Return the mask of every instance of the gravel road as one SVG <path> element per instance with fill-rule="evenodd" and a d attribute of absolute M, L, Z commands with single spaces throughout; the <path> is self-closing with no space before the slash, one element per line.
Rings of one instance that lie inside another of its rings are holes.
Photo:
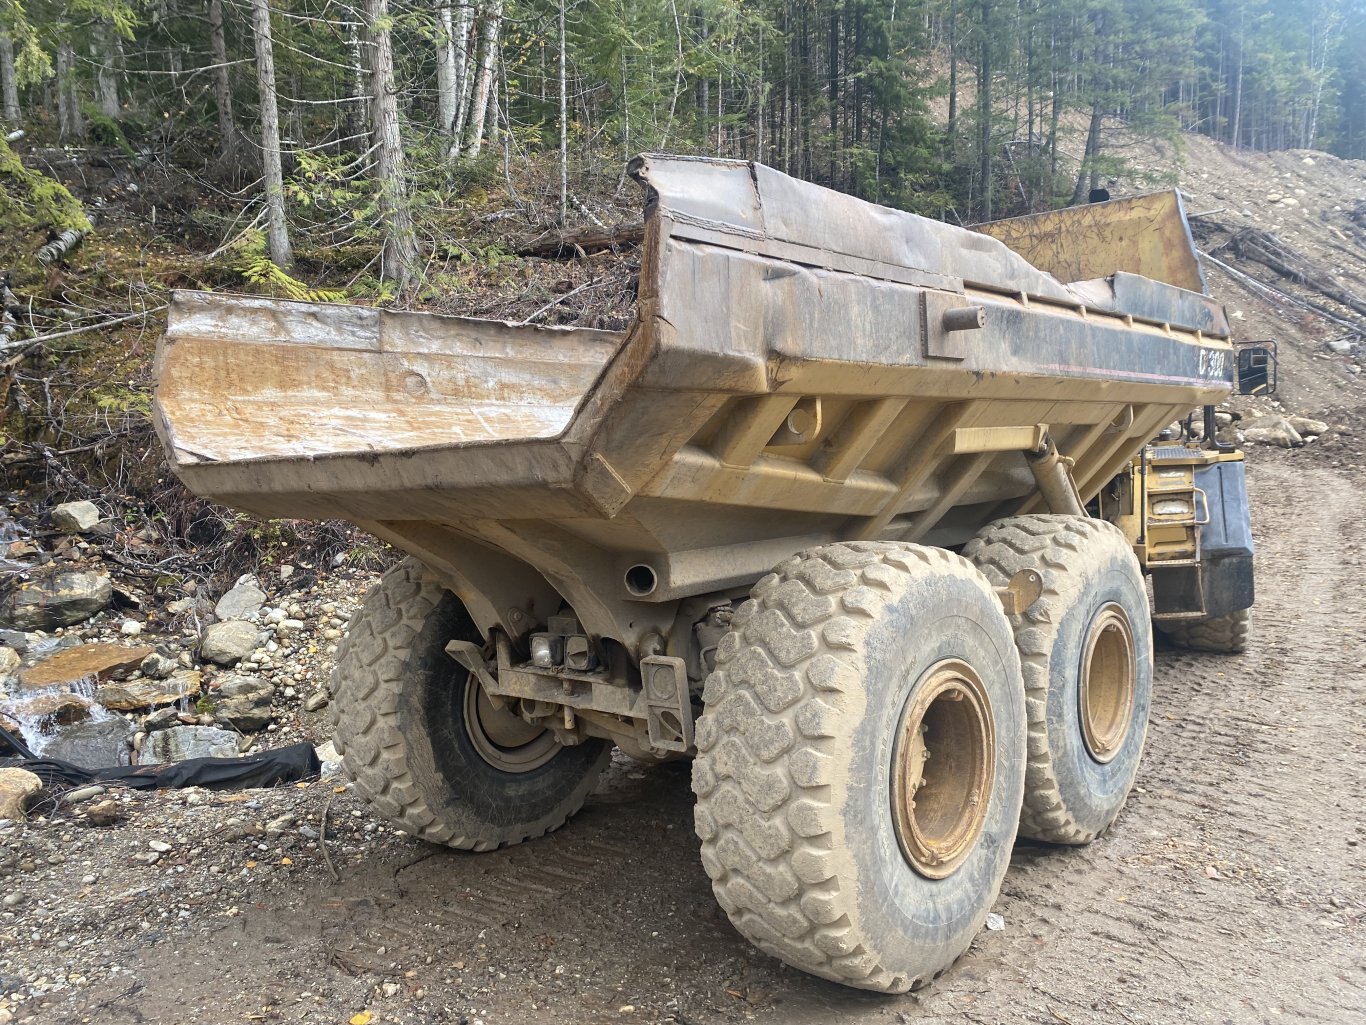
<path fill-rule="evenodd" d="M 493 854 L 470 855 L 427 847 L 378 824 L 336 781 L 241 794 L 172 793 L 124 798 L 122 822 L 100 830 L 67 810 L 0 836 L 0 1006 L 0 1021 L 76 1022 L 691 1023 L 770 1022 L 1229 1023 L 1366 1021 L 1366 646 L 1362 494 L 1356 473 L 1302 452 L 1257 451 L 1251 469 L 1259 552 L 1256 636 L 1247 656 L 1222 658 L 1159 651 L 1150 739 L 1136 791 L 1111 833 L 1084 850 L 1018 845 L 997 909 L 1005 929 L 983 933 L 953 970 L 921 994 L 889 998 L 855 992 L 800 975 L 748 947 L 716 908 L 696 854 L 687 765 L 645 766 L 619 759 L 581 815 L 550 837 Z M 325 806 L 329 840 L 317 839 Z"/>

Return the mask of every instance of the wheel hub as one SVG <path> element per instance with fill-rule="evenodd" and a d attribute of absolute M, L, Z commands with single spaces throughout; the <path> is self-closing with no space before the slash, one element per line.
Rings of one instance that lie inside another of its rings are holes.
<path fill-rule="evenodd" d="M 895 832 L 904 857 L 916 872 L 930 879 L 942 879 L 953 873 L 970 855 L 983 829 L 995 777 L 996 743 L 990 702 L 981 679 L 967 663 L 949 659 L 930 668 L 915 689 L 902 715 L 893 756 L 891 785 Z"/>
<path fill-rule="evenodd" d="M 1137 685 L 1137 663 L 1132 629 L 1127 614 L 1118 604 L 1108 603 L 1096 614 L 1086 638 L 1079 689 L 1079 716 L 1084 742 L 1090 756 L 1099 763 L 1108 763 L 1118 754 L 1129 731 L 1133 715 Z"/>
<path fill-rule="evenodd" d="M 479 756 L 493 767 L 508 773 L 525 773 L 540 767 L 554 757 L 560 747 L 553 734 L 541 727 L 526 722 L 504 706 L 495 705 L 479 682 L 471 677 L 466 683 L 462 717 L 466 733 Z"/>

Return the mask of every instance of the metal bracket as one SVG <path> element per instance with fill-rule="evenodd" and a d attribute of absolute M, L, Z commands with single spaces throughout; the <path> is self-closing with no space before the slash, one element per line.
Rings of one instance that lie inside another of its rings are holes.
<path fill-rule="evenodd" d="M 640 664 L 647 715 L 647 730 L 651 746 L 666 751 L 685 752 L 692 748 L 694 741 L 694 727 L 690 694 L 684 660 L 677 657 L 656 655 L 642 658 Z"/>
<path fill-rule="evenodd" d="M 497 682 L 492 670 L 492 665 L 484 658 L 482 646 L 472 641 L 460 640 L 451 640 L 445 647 L 446 653 L 470 672 L 484 687 L 491 699 L 498 700 L 495 696 Z"/>
<path fill-rule="evenodd" d="M 1007 616 L 1019 616 L 1038 600 L 1043 590 L 1043 579 L 1037 571 L 1032 569 L 1024 569 L 1014 574 L 1005 586 L 993 588 Z"/>

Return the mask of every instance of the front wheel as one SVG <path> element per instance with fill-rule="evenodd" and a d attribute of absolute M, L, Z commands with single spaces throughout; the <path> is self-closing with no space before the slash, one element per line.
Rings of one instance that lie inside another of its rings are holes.
<path fill-rule="evenodd" d="M 1247 651 L 1251 633 L 1251 609 L 1243 609 L 1228 615 L 1195 621 L 1165 620 L 1157 622 L 1158 628 L 1176 647 L 1189 650 L 1225 654 L 1240 654 Z"/>
<path fill-rule="evenodd" d="M 594 739 L 574 747 L 562 747 L 550 733 L 528 723 L 491 701 L 477 681 L 444 651 L 450 639 L 479 640 L 479 633 L 460 602 L 416 561 L 409 558 L 388 572 L 369 594 L 340 650 L 332 681 L 331 714 L 343 768 L 372 807 L 393 824 L 426 841 L 480 852 L 538 836 L 562 825 L 582 804 L 610 756 L 610 745 Z"/>
<path fill-rule="evenodd" d="M 693 777 L 702 860 L 719 903 L 739 932 L 761 949 L 804 971 L 854 987 L 901 993 L 936 977 L 970 945 L 998 894 L 1015 838 L 1024 779 L 1025 717 L 1019 661 L 1005 617 L 986 580 L 966 560 L 942 550 L 886 541 L 834 544 L 794 557 L 758 583 L 717 649 L 716 670 L 706 682 Z"/>

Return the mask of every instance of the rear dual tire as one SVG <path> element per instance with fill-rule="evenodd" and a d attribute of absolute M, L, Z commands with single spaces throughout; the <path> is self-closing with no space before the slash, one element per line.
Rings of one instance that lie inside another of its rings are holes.
<path fill-rule="evenodd" d="M 1009 622 L 1021 657 L 1028 712 L 1029 759 L 1019 835 L 1058 844 L 1086 844 L 1107 830 L 1122 809 L 1136 777 L 1145 739 L 1152 692 L 1152 628 L 1145 587 L 1137 561 L 1121 530 L 1104 520 L 1058 515 L 1028 515 L 1002 520 L 985 527 L 962 552 L 997 586 L 1003 586 L 1020 570 L 1035 570 L 1044 579 L 1041 597 Z"/>
<path fill-rule="evenodd" d="M 561 826 L 582 804 L 610 757 L 611 745 L 595 739 L 570 748 L 490 702 L 479 683 L 444 650 L 451 639 L 480 641 L 480 633 L 457 598 L 417 561 L 409 558 L 390 570 L 369 593 L 339 651 L 329 707 L 344 770 L 375 811 L 396 826 L 427 842 L 483 852 L 538 836 Z"/>

